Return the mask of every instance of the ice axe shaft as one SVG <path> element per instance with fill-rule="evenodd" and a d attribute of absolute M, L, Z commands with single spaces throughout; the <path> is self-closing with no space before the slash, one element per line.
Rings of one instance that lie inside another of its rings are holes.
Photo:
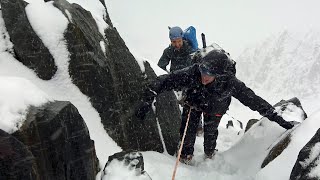
<path fill-rule="evenodd" d="M 203 47 L 205 49 L 207 47 L 206 44 L 205 34 L 203 33 L 201 34 Z"/>

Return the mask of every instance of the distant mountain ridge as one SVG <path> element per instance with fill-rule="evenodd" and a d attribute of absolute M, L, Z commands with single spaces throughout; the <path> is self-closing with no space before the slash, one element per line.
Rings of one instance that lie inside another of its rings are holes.
<path fill-rule="evenodd" d="M 270 37 L 256 46 L 245 49 L 241 55 L 236 59 L 237 63 L 237 73 L 238 77 L 259 93 L 268 96 L 279 96 L 273 98 L 289 98 L 293 96 L 304 97 L 312 96 L 316 94 L 320 95 L 320 31 L 312 30 L 302 36 L 288 31 L 284 31 L 277 36 Z"/>

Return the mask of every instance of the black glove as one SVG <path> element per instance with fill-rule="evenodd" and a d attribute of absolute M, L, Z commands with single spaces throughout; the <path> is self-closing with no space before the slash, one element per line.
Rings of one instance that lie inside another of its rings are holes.
<path fill-rule="evenodd" d="M 147 112 L 149 112 L 151 108 L 151 104 L 147 103 L 148 102 L 144 102 L 142 103 L 141 103 L 137 110 L 135 112 L 135 116 L 142 120 L 144 120 Z"/>
<path fill-rule="evenodd" d="M 294 127 L 294 122 L 292 121 L 288 122 L 284 120 L 281 116 L 277 115 L 277 113 L 273 113 L 272 115 L 268 117 L 268 119 L 277 123 L 282 127 L 286 129 L 290 129 Z"/>

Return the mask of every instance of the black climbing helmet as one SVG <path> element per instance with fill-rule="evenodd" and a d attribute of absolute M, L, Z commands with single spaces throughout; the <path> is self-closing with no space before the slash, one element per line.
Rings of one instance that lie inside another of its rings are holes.
<path fill-rule="evenodd" d="M 230 59 L 229 54 L 223 50 L 219 50 L 221 49 L 217 50 L 213 50 L 211 51 L 206 55 L 202 58 L 199 67 L 199 69 L 202 74 L 204 74 L 212 76 L 234 75 L 235 75 L 235 63 L 234 61 Z"/>

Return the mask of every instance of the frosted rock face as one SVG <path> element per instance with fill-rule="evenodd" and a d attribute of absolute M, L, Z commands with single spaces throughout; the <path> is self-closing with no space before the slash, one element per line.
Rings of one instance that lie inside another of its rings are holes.
<path fill-rule="evenodd" d="M 82 92 L 89 97 L 94 108 L 99 112 L 103 125 L 107 132 L 117 143 L 123 150 L 151 150 L 163 152 L 164 150 L 159 133 L 158 121 L 167 150 L 170 154 L 174 154 L 176 145 L 178 140 L 179 118 L 180 113 L 173 93 L 171 92 L 166 96 L 160 96 L 157 100 L 156 106 L 159 107 L 155 114 L 150 112 L 146 120 L 142 122 L 134 116 L 134 112 L 139 104 L 141 95 L 145 87 L 146 77 L 141 71 L 136 59 L 132 55 L 117 31 L 111 24 L 101 33 L 92 14 L 76 4 L 70 4 L 64 0 L 54 1 L 54 5 L 63 12 L 69 12 L 69 16 L 65 13 L 66 17 L 71 18 L 64 36 L 67 42 L 70 58 L 69 72 L 73 82 Z M 155 78 L 153 70 L 147 65 L 146 74 L 149 80 Z"/>
<path fill-rule="evenodd" d="M 305 119 L 307 118 L 307 115 L 303 109 L 301 104 L 298 98 L 291 98 L 293 99 L 286 100 L 282 100 L 278 103 L 273 106 L 277 109 L 278 109 L 278 114 L 279 114 L 286 119 L 289 119 L 293 121 L 300 119 L 304 120 Z M 261 166 L 263 168 L 267 165 L 282 153 L 284 149 L 286 149 L 289 144 L 291 141 L 291 134 L 289 134 L 284 137 L 277 143 L 272 148 L 269 152 L 268 156 L 266 157 Z"/>
<path fill-rule="evenodd" d="M 38 169 L 37 169 L 36 173 L 39 179 L 95 179 L 95 177 L 98 172 L 98 160 L 95 151 L 94 143 L 90 138 L 89 132 L 85 123 L 78 111 L 70 102 L 60 101 L 56 101 L 47 104 L 41 107 L 31 107 L 24 123 L 20 129 L 12 134 L 15 137 L 23 143 L 30 151 L 34 157 Z"/>
<path fill-rule="evenodd" d="M 14 45 L 15 58 L 31 69 L 33 69 L 40 79 L 48 80 L 53 77 L 57 70 L 53 57 L 40 39 L 32 28 L 29 22 L 25 9 L 27 3 L 21 0 L 1 0 L 1 9 L 6 28 L 11 40 Z"/>
<path fill-rule="evenodd" d="M 1 9 L 8 34 L 13 45 L 13 52 L 15 52 L 15 58 L 23 63 L 27 67 L 35 71 L 38 77 L 44 80 L 49 80 L 56 81 L 56 75 L 63 71 L 70 72 L 67 76 L 62 78 L 69 78 L 90 101 L 92 105 L 98 112 L 105 129 L 109 136 L 124 150 L 152 150 L 160 152 L 164 151 L 164 144 L 169 154 L 174 154 L 179 136 L 178 132 L 180 119 L 180 113 L 173 92 L 164 93 L 158 97 L 154 106 L 159 107 L 156 112 L 150 112 L 147 117 L 146 121 L 142 122 L 134 116 L 134 112 L 139 104 L 146 82 L 155 78 L 154 72 L 150 66 L 146 66 L 146 73 L 142 72 L 136 60 L 130 52 L 116 29 L 112 24 L 104 4 L 100 6 L 105 8 L 105 13 L 101 17 L 76 3 L 71 4 L 65 0 L 61 0 L 42 2 L 38 1 L 47 5 L 61 12 L 67 22 L 65 31 L 61 32 L 62 35 L 58 45 L 64 44 L 67 48 L 67 53 L 61 55 L 52 49 L 57 47 L 46 41 L 43 36 L 46 35 L 45 30 L 54 31 L 49 28 L 53 25 L 41 23 L 39 27 L 35 28 L 33 19 L 37 21 L 37 14 L 32 11 L 25 11 L 32 5 L 22 0 L 1 0 Z M 60 27 L 63 22 L 57 20 L 53 22 Z M 61 62 L 68 62 L 65 67 L 65 63 L 61 65 Z M 38 18 L 44 20 L 47 16 L 44 15 L 43 18 Z M 51 19 L 55 14 L 50 15 Z M 104 1 L 99 1 L 95 3 L 100 3 Z M 43 35 L 38 35 L 40 31 Z M 45 13 L 54 13 L 50 11 Z"/>
<path fill-rule="evenodd" d="M 320 164 L 320 129 L 319 129 L 309 142 L 303 147 L 299 153 L 298 157 L 290 176 L 290 180 L 297 180 L 301 179 L 308 180 L 319 180 L 320 178 L 320 170 L 319 172 Z"/>

